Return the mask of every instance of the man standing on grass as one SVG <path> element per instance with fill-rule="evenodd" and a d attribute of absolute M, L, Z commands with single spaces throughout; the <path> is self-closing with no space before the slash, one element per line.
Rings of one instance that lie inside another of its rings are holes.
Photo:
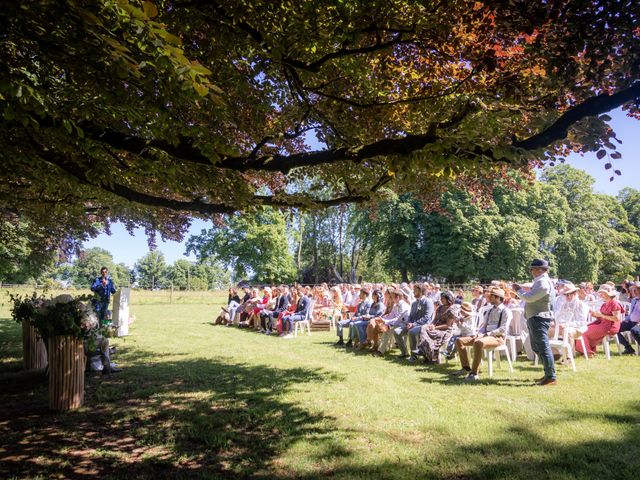
<path fill-rule="evenodd" d="M 108 275 L 108 270 L 106 267 L 102 267 L 100 271 L 100 276 L 95 279 L 91 286 L 91 290 L 96 294 L 93 304 L 98 316 L 100 326 L 104 326 L 107 322 L 106 317 L 110 301 L 110 296 L 116 292 L 116 289 L 112 280 Z"/>
<path fill-rule="evenodd" d="M 557 384 L 553 353 L 549 343 L 548 333 L 553 316 L 553 308 L 556 298 L 554 285 L 547 273 L 549 265 L 545 259 L 534 259 L 529 268 L 534 281 L 530 289 L 525 289 L 517 284 L 513 284 L 513 288 L 517 291 L 519 297 L 526 302 L 524 312 L 531 340 L 531 347 L 541 360 L 544 367 L 544 376 L 535 382 L 539 385 L 544 386 Z"/>

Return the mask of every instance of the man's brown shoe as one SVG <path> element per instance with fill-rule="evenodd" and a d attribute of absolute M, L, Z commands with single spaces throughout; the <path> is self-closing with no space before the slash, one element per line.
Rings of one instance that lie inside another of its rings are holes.
<path fill-rule="evenodd" d="M 558 380 L 549 378 L 550 379 L 544 379 L 539 382 L 538 381 L 538 385 L 543 386 L 556 385 Z"/>

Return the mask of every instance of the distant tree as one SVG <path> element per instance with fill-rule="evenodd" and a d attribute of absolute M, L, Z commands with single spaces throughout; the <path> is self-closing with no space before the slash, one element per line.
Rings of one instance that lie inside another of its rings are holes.
<path fill-rule="evenodd" d="M 276 210 L 264 207 L 252 214 L 230 216 L 224 226 L 215 226 L 199 235 L 192 236 L 187 243 L 187 253 L 194 252 L 200 261 L 217 261 L 233 270 L 236 278 L 243 278 L 252 273 L 253 281 L 270 283 L 289 282 L 295 279 L 296 270 L 293 258 L 289 248 L 286 232 L 286 224 L 284 214 Z"/>
<path fill-rule="evenodd" d="M 639 190 L 627 187 L 622 189 L 617 195 L 617 199 L 625 210 L 629 221 L 636 229 L 640 236 L 640 192 Z"/>
<path fill-rule="evenodd" d="M 134 268 L 138 285 L 143 288 L 153 289 L 158 288 L 164 288 L 170 286 L 170 280 L 168 276 L 168 268 L 165 259 L 164 254 L 159 251 L 155 250 L 148 253 L 136 262 Z"/>
<path fill-rule="evenodd" d="M 116 286 L 122 283 L 119 277 L 120 272 L 115 269 L 112 254 L 104 248 L 94 247 L 86 250 L 81 251 L 68 271 L 69 279 L 76 288 L 89 288 L 93 280 L 100 275 L 100 269 L 107 266 Z M 128 287 L 128 280 L 126 284 Z"/>
<path fill-rule="evenodd" d="M 228 288 L 231 283 L 231 272 L 218 262 L 212 259 L 203 259 L 198 263 L 196 265 L 197 269 L 203 273 L 199 273 L 201 278 L 205 278 L 209 289 L 213 289 L 215 290 Z"/>
<path fill-rule="evenodd" d="M 568 201 L 566 230 L 563 237 L 558 238 L 557 253 L 557 275 L 574 280 L 604 281 L 609 280 L 618 281 L 632 274 L 638 268 L 635 259 L 638 249 L 638 234 L 628 220 L 626 212 L 620 203 L 612 196 L 593 193 L 594 178 L 584 172 L 567 165 L 561 165 L 547 170 L 543 176 L 543 180 L 554 186 Z"/>
<path fill-rule="evenodd" d="M 125 264 L 121 262 L 122 263 L 114 264 L 113 267 L 112 276 L 117 286 L 122 287 L 129 287 L 132 282 L 132 269 Z"/>

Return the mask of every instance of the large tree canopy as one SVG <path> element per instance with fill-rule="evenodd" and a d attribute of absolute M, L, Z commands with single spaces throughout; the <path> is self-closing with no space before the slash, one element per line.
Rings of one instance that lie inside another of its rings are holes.
<path fill-rule="evenodd" d="M 386 188 L 417 194 L 427 204 L 455 184 L 475 196 L 489 191 L 495 178 L 507 178 L 507 168 L 528 179 L 533 168 L 570 152 L 598 151 L 598 157 L 619 158 L 606 112 L 620 106 L 638 118 L 640 105 L 640 31 L 636 1 L 500 1 L 496 2 L 387 0 L 353 1 L 224 0 L 218 1 L 53 0 L 44 2 L 1 2 L 0 155 L 0 208 L 45 223 L 86 226 L 118 219 L 173 238 L 181 236 L 190 215 L 210 217 L 256 206 L 322 206 L 373 199 Z M 315 134 L 323 147 L 307 145 Z"/>

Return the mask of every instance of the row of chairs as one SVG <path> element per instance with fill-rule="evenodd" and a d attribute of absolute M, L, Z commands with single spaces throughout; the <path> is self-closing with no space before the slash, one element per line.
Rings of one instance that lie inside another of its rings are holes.
<path fill-rule="evenodd" d="M 494 356 L 498 367 L 500 364 L 501 354 L 505 355 L 511 374 L 513 370 L 513 364 L 517 357 L 517 342 L 525 342 L 528 334 L 524 328 L 524 310 L 520 308 L 511 308 L 512 319 L 505 327 L 508 333 L 503 345 L 491 348 L 485 348 L 485 353 L 487 360 L 489 377 L 492 377 Z M 549 341 L 552 348 L 562 350 L 562 360 L 569 362 L 573 371 L 576 372 L 575 355 L 572 342 L 567 334 L 561 334 L 560 325 L 566 325 L 573 320 L 571 313 L 555 319 L 554 335 Z M 616 335 L 605 337 L 602 342 L 603 350 L 608 361 L 611 357 L 610 350 L 610 341 L 616 341 L 619 354 L 622 354 L 622 348 Z M 477 330 L 485 313 L 493 306 L 487 305 L 473 313 L 473 321 Z M 330 318 L 331 328 L 335 328 L 338 321 L 342 319 L 341 314 Z M 576 341 L 582 342 L 583 351 L 587 351 L 584 338 L 580 337 Z M 640 355 L 640 346 L 636 341 L 636 355 Z M 600 304 L 594 301 L 590 308 L 599 308 Z M 539 360 L 537 354 L 533 363 L 537 365 Z M 633 341 L 632 337 L 628 335 L 629 341 Z M 588 355 L 584 358 L 588 362 Z M 443 349 L 442 354 L 447 354 Z"/>

